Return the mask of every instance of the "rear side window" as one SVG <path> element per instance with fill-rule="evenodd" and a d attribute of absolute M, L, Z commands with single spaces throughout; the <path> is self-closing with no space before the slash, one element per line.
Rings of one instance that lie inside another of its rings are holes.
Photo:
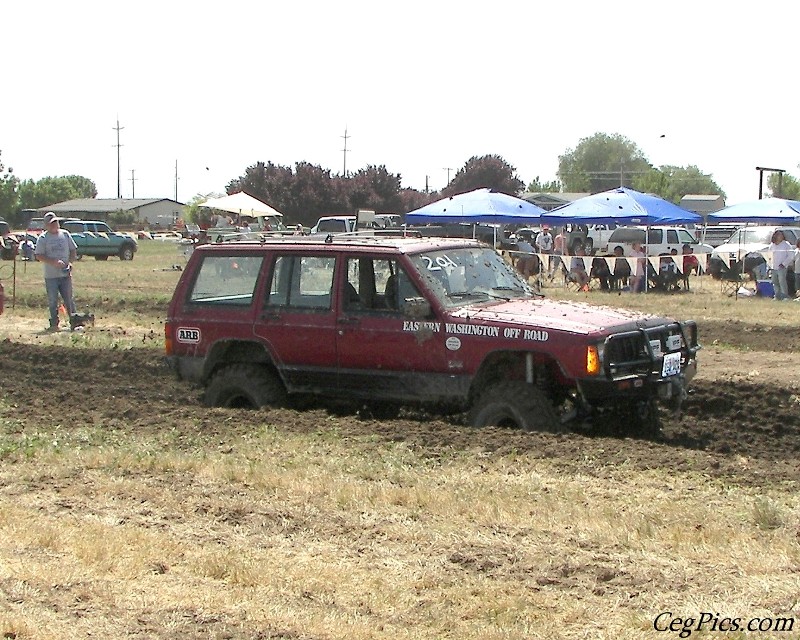
<path fill-rule="evenodd" d="M 314 310 L 329 310 L 331 306 L 331 295 L 334 273 L 335 257 L 327 256 L 288 255 L 277 257 L 274 263 L 267 302 L 268 307 L 290 308 Z"/>
<path fill-rule="evenodd" d="M 196 279 L 190 295 L 190 303 L 235 306 L 249 306 L 252 302 L 257 281 L 263 258 L 259 256 L 208 256 L 203 259 Z"/>
<path fill-rule="evenodd" d="M 345 220 L 337 220 L 334 219 L 330 220 L 324 220 L 319 223 L 317 228 L 318 232 L 343 232 L 347 231 L 346 224 Z"/>
<path fill-rule="evenodd" d="M 633 228 L 617 228 L 611 235 L 609 242 L 624 243 L 632 243 L 636 242 L 644 244 L 645 237 L 644 230 Z"/>

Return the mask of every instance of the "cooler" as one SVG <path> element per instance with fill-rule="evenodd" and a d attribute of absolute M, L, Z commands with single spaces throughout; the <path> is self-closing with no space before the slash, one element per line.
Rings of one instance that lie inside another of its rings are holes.
<path fill-rule="evenodd" d="M 756 294 L 760 296 L 765 297 L 774 298 L 774 286 L 770 280 L 757 280 L 756 287 Z"/>

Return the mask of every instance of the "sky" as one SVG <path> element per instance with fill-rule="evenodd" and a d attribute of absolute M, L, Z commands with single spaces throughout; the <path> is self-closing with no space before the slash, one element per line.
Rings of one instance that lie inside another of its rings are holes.
<path fill-rule="evenodd" d="M 341 174 L 377 164 L 400 176 L 404 188 L 440 190 L 471 157 L 495 153 L 508 161 L 523 182 L 556 180 L 558 158 L 595 133 L 620 134 L 636 144 L 654 165 L 698 166 L 726 192 L 728 205 L 758 198 L 759 165 L 800 175 L 800 129 L 797 125 L 797 30 L 800 2 L 764 0 L 756 4 L 709 0 L 659 2 L 567 0 L 557 2 L 409 0 L 403 2 L 232 0 L 226 2 L 149 0 L 126 4 L 105 1 L 9 0 L 2 8 L 3 87 L 0 91 L 0 161 L 21 180 L 80 174 L 96 182 L 99 197 L 176 198 L 183 203 L 200 194 L 223 194 L 226 184 L 259 160 L 291 167 L 304 161 Z"/>

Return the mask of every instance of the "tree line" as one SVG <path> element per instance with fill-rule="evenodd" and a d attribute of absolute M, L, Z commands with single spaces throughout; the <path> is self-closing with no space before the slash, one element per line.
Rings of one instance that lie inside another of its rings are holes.
<path fill-rule="evenodd" d="M 328 169 L 306 162 L 299 162 L 292 167 L 261 161 L 247 167 L 241 175 L 229 181 L 225 189 L 227 194 L 244 191 L 284 213 L 291 221 L 311 225 L 322 215 L 355 213 L 359 209 L 404 213 L 441 198 L 478 188 L 487 187 L 514 196 L 524 192 L 551 192 L 594 193 L 622 186 L 654 194 L 677 204 L 685 194 L 726 195 L 713 177 L 696 166 L 654 166 L 636 144 L 619 134 L 597 133 L 582 140 L 558 157 L 557 180 L 543 182 L 537 177 L 526 185 L 517 174 L 517 170 L 499 155 L 473 156 L 460 168 L 446 187 L 439 191 L 421 191 L 402 186 L 402 175 L 390 172 L 385 165 L 371 165 L 347 175 L 335 174 Z M 78 175 L 19 181 L 10 168 L 6 171 L 0 157 L 0 216 L 12 223 L 19 222 L 21 210 L 40 208 L 69 199 L 97 197 L 97 188 L 90 179 Z M 800 182 L 789 174 L 772 175 L 767 180 L 768 195 L 800 200 Z M 188 220 L 203 222 L 208 213 L 197 205 L 208 197 L 198 194 L 188 205 Z"/>

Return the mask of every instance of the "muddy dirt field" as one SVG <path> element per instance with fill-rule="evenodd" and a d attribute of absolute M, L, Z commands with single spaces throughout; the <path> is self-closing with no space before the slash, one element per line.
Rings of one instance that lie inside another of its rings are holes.
<path fill-rule="evenodd" d="M 654 441 L 609 434 L 527 434 L 508 429 L 475 430 L 462 424 L 458 417 L 444 418 L 407 410 L 397 420 L 378 421 L 366 410 L 317 406 L 304 411 L 270 410 L 259 416 L 278 428 L 297 431 L 317 430 L 332 410 L 339 416 L 337 427 L 343 437 L 377 436 L 378 440 L 404 441 L 424 454 L 435 457 L 452 450 L 483 450 L 489 455 L 514 451 L 550 459 L 567 469 L 595 475 L 621 463 L 638 469 L 657 468 L 691 470 L 739 484 L 769 485 L 800 480 L 800 349 L 795 328 L 776 328 L 764 332 L 753 326 L 735 322 L 703 325 L 701 368 L 681 417 L 665 413 L 663 435 Z M 101 424 L 120 429 L 140 430 L 175 429 L 190 436 L 219 443 L 252 425 L 254 412 L 204 408 L 200 402 L 200 392 L 176 380 L 163 364 L 161 352 L 153 349 L 93 350 L 5 341 L 0 343 L 0 378 L 6 400 L 43 427 L 64 423 L 65 416 L 74 416 L 77 423 Z"/>

